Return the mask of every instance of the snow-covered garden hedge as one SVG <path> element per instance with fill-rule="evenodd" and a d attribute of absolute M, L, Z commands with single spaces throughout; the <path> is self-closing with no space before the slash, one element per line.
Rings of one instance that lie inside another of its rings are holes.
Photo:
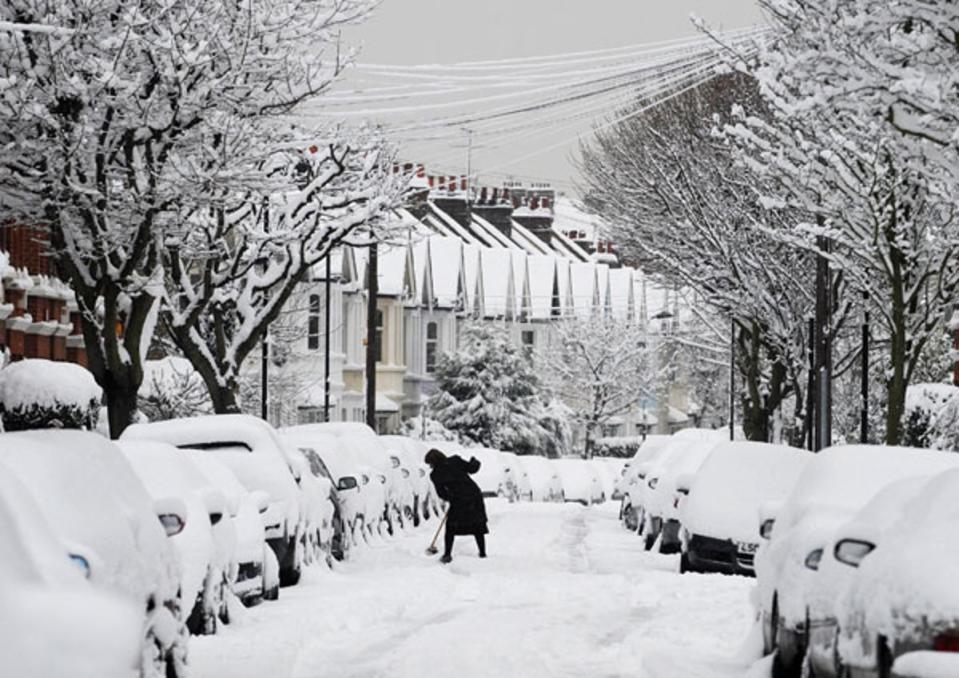
<path fill-rule="evenodd" d="M 30 359 L 12 363 L 0 371 L 0 414 L 5 431 L 48 428 L 94 429 L 98 418 L 102 393 L 93 376 L 88 370 L 76 364 L 37 359 Z"/>
<path fill-rule="evenodd" d="M 602 457 L 631 458 L 638 449 L 643 440 L 641 437 L 605 437 L 597 439 L 593 452 L 594 456 Z"/>

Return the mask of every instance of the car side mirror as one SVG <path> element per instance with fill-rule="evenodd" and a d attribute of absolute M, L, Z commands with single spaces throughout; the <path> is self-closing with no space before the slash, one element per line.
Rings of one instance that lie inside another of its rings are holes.
<path fill-rule="evenodd" d="M 68 557 L 71 563 L 77 567 L 86 579 L 91 579 L 95 572 L 101 570 L 103 565 L 100 559 L 93 550 L 85 545 L 65 541 L 64 545 L 67 551 Z"/>
<path fill-rule="evenodd" d="M 208 488 L 203 491 L 202 498 L 212 525 L 218 524 L 222 518 L 224 514 L 228 512 L 228 503 L 225 494 L 217 488 Z"/>
<path fill-rule="evenodd" d="M 770 539 L 772 534 L 774 524 L 778 514 L 782 507 L 782 501 L 767 501 L 761 503 L 759 507 L 759 532 L 761 537 L 765 539 Z"/>
<path fill-rule="evenodd" d="M 251 493 L 251 496 L 256 506 L 259 513 L 263 513 L 268 510 L 270 502 L 270 498 L 267 492 L 261 490 L 257 490 Z"/>
<path fill-rule="evenodd" d="M 158 518 L 168 538 L 179 534 L 185 529 L 186 524 L 187 508 L 185 503 L 179 497 L 168 497 L 159 499 L 154 502 L 154 511 Z"/>
<path fill-rule="evenodd" d="M 875 544 L 863 540 L 851 539 L 843 539 L 837 543 L 834 549 L 834 555 L 837 561 L 852 567 L 858 567 L 864 558 L 868 555 L 876 548 Z"/>
<path fill-rule="evenodd" d="M 358 489 L 358 483 L 355 477 L 349 476 L 346 476 L 339 478 L 336 487 L 338 491 L 346 491 L 351 490 Z"/>
<path fill-rule="evenodd" d="M 804 562 L 805 567 L 813 571 L 818 571 L 819 567 L 824 551 L 822 548 L 817 548 L 810 552 L 805 559 Z"/>
<path fill-rule="evenodd" d="M 678 476 L 676 482 L 676 490 L 680 493 L 688 496 L 696 474 L 688 473 L 683 473 Z"/>

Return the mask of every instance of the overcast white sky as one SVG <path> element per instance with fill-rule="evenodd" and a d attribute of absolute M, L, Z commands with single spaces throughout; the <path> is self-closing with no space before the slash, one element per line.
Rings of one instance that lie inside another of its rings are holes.
<path fill-rule="evenodd" d="M 761 15 L 753 0 L 485 0 L 476 3 L 460 0 L 385 0 L 371 20 L 344 35 L 345 40 L 362 48 L 361 62 L 407 65 L 536 56 L 619 47 L 696 35 L 689 16 L 696 13 L 717 28 L 732 29 L 759 23 Z M 526 161 L 515 167 L 516 174 L 538 176 L 554 180 L 558 186 L 575 176 L 575 169 L 569 161 L 570 148 L 560 149 Z M 474 159 L 482 172 L 482 164 L 501 160 L 484 157 L 480 151 Z"/>

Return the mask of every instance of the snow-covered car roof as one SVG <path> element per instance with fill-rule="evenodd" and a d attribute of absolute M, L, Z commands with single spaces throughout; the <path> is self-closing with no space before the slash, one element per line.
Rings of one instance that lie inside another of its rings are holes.
<path fill-rule="evenodd" d="M 909 476 L 926 475 L 959 466 L 959 455 L 949 453 L 902 447 L 861 445 L 833 446 L 820 452 L 805 467 L 777 516 L 773 535 L 791 526 L 812 510 L 836 511 L 849 514 L 858 510 L 888 483 Z"/>
<path fill-rule="evenodd" d="M 281 429 L 281 435 L 295 445 L 310 448 L 321 458 L 329 471 L 336 481 L 344 477 L 352 477 L 359 480 L 360 468 L 362 461 L 354 452 L 352 447 L 340 438 L 328 432 L 317 431 L 313 425 L 303 425 Z"/>
<path fill-rule="evenodd" d="M 718 538 L 753 542 L 759 539 L 759 509 L 763 502 L 784 500 L 798 479 L 806 463 L 812 458 L 812 454 L 796 448 L 765 443 L 736 441 L 721 443 L 714 448 L 696 473 L 683 507 L 683 524 L 691 533 Z"/>
<path fill-rule="evenodd" d="M 204 416 L 133 425 L 127 428 L 121 436 L 122 440 L 141 439 L 166 442 L 181 448 L 214 454 L 229 467 L 249 490 L 263 489 L 269 493 L 273 501 L 296 502 L 297 490 L 282 441 L 272 427 L 262 420 L 249 415 L 230 414 Z"/>
<path fill-rule="evenodd" d="M 182 448 L 235 441 L 244 445 L 251 451 L 258 452 L 265 450 L 282 450 L 278 436 L 272 427 L 261 419 L 246 414 L 226 414 L 222 415 L 211 415 L 131 425 L 123 432 L 122 439 L 143 439 L 163 441 Z"/>
<path fill-rule="evenodd" d="M 144 602 L 155 592 L 160 600 L 174 598 L 179 577 L 179 567 L 170 545 L 153 509 L 153 503 L 147 491 L 117 446 L 100 435 L 88 432 L 57 430 L 0 434 L 0 457 L 40 501 L 44 514 L 63 541 L 82 545 L 91 551 L 97 562 L 90 581 Z"/>

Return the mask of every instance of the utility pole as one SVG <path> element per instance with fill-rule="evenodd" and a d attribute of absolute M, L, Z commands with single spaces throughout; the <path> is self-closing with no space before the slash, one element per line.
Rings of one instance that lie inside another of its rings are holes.
<path fill-rule="evenodd" d="M 868 418 L 869 396 L 869 361 L 870 339 L 870 325 L 869 296 L 868 292 L 863 292 L 863 314 L 861 356 L 861 391 L 860 442 L 864 444 L 868 443 L 869 425 Z"/>
<path fill-rule="evenodd" d="M 831 444 L 832 370 L 831 344 L 832 324 L 832 286 L 831 273 L 828 255 L 831 251 L 831 241 L 828 237 L 819 235 L 817 239 L 817 247 L 818 251 L 816 271 L 816 299 L 815 332 L 816 422 L 814 451 L 820 451 Z M 820 226 L 823 220 L 819 217 Z"/>
<path fill-rule="evenodd" d="M 377 339 L 377 325 L 378 271 L 378 249 L 376 241 L 369 246 L 368 279 L 367 334 L 366 359 L 366 422 L 375 431 L 377 430 L 376 413 L 376 369 L 378 344 Z"/>
<path fill-rule="evenodd" d="M 324 405 L 323 407 L 324 415 L 323 422 L 330 422 L 330 413 L 331 377 L 330 372 L 331 350 L 330 344 L 331 336 L 331 254 L 329 250 L 326 256 L 325 287 L 325 316 L 324 320 L 325 326 L 324 357 Z"/>
<path fill-rule="evenodd" d="M 471 214 L 471 198 L 470 191 L 472 184 L 472 164 L 471 160 L 472 152 L 472 143 L 473 131 L 468 128 L 463 128 L 467 135 L 467 173 L 466 177 L 467 181 L 466 192 L 467 223 L 472 223 Z"/>
<path fill-rule="evenodd" d="M 268 386 L 269 370 L 269 341 L 270 333 L 269 326 L 265 329 L 263 338 L 261 341 L 261 418 L 265 421 L 269 421 L 269 412 L 268 408 L 269 390 Z M 269 200 L 265 199 L 263 203 L 264 223 L 264 231 L 269 231 Z"/>
<path fill-rule="evenodd" d="M 730 441 L 735 440 L 735 425 L 734 423 L 736 410 L 735 405 L 735 372 L 736 368 L 735 351 L 736 325 L 735 319 L 732 319 L 730 325 L 731 332 L 730 343 L 729 391 L 729 437 Z"/>
<path fill-rule="evenodd" d="M 806 402 L 806 415 L 804 423 L 804 442 L 810 451 L 815 451 L 816 410 L 815 405 L 815 395 L 816 383 L 815 370 L 816 366 L 815 359 L 815 319 L 811 317 L 807 321 L 808 353 L 808 372 Z"/>

